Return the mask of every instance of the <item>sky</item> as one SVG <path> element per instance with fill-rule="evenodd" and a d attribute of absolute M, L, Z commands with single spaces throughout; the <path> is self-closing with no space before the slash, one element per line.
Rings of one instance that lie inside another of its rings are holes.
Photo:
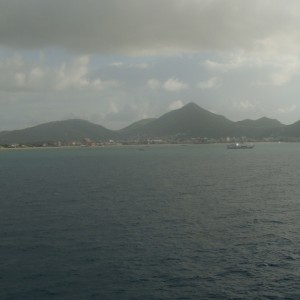
<path fill-rule="evenodd" d="M 171 110 L 179 108 L 188 103 L 193 102 L 214 113 L 222 115 L 234 121 L 267 117 L 277 119 L 286 125 L 300 120 L 300 2 L 296 0 L 105 0 L 0 0 L 0 131 L 25 128 L 52 121 L 80 118 L 113 129 L 120 129 L 140 119 L 158 117 Z"/>

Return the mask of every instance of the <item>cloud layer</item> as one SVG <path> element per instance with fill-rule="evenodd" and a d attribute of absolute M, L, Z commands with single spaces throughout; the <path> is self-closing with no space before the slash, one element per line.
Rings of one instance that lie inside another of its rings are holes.
<path fill-rule="evenodd" d="M 219 0 L 163 0 L 108 0 L 53 0 L 49 1 L 31 0 L 10 0 L 0 2 L 0 42 L 2 46 L 31 49 L 35 48 L 62 47 L 72 52 L 83 53 L 118 53 L 136 55 L 166 53 L 168 54 L 193 51 L 246 49 L 251 50 L 268 48 L 273 51 L 297 51 L 300 44 L 299 32 L 300 18 L 300 2 L 295 0 L 231 0 L 227 1 Z"/>

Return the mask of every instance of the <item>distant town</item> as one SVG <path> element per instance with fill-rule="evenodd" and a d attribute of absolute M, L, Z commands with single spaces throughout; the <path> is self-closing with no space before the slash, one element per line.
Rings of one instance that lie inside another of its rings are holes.
<path fill-rule="evenodd" d="M 89 138 L 86 138 L 81 141 L 66 141 L 68 142 L 55 141 L 39 143 L 19 144 L 15 143 L 11 144 L 6 144 L 0 145 L 0 149 L 35 148 L 42 148 L 51 147 L 55 148 L 64 147 L 96 147 L 119 146 L 127 146 L 134 145 L 138 146 L 151 145 L 185 144 L 183 145 L 202 144 L 216 144 L 220 143 L 224 144 L 235 143 L 260 143 L 264 142 L 266 143 L 285 142 L 300 143 L 300 138 L 274 138 L 270 137 L 257 139 L 244 137 L 240 138 L 232 137 L 228 137 L 226 138 L 221 138 L 217 139 L 213 138 L 196 138 L 176 139 L 168 138 L 164 139 L 160 138 L 156 139 L 141 139 L 121 141 L 116 140 L 98 141 L 94 141 Z"/>

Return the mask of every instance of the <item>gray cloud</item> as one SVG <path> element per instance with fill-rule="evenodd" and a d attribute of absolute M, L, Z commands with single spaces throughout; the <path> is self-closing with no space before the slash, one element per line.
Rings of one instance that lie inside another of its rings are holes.
<path fill-rule="evenodd" d="M 2 0 L 0 4 L 0 42 L 2 46 L 16 48 L 31 48 L 62 47 L 72 52 L 83 53 L 113 53 L 132 54 L 171 53 L 185 51 L 216 50 L 224 50 L 240 48 L 249 49 L 260 47 L 282 47 L 283 39 L 288 45 L 291 40 L 299 42 L 299 35 L 295 29 L 299 28 L 299 13 L 300 3 L 295 0 L 286 1 L 282 0 L 227 0 L 204 0 L 200 1 L 192 0 L 84 0 L 53 0 L 49 1 L 33 0 Z"/>

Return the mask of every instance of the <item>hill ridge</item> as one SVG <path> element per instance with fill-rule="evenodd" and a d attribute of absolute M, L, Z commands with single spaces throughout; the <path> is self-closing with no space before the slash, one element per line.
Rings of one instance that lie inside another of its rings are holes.
<path fill-rule="evenodd" d="M 199 106 L 195 102 L 190 102 L 181 108 L 167 112 L 158 118 L 148 119 L 138 121 L 120 130 L 110 130 L 101 125 L 77 118 L 65 120 L 54 121 L 18 130 L 0 132 L 0 145 L 14 143 L 32 143 L 36 142 L 81 140 L 87 138 L 97 141 L 113 139 L 117 140 L 159 138 L 165 137 L 172 138 L 193 138 L 198 137 L 205 138 L 243 137 L 256 138 L 280 136 L 289 136 L 300 137 L 300 121 L 290 125 L 284 125 L 277 120 L 264 117 L 254 120 L 247 119 L 235 122 L 230 120 L 224 116 L 213 113 Z"/>

